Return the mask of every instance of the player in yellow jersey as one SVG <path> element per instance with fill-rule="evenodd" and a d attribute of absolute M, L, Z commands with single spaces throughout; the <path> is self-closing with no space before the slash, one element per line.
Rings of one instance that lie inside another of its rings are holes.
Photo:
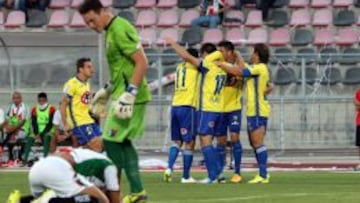
<path fill-rule="evenodd" d="M 221 113 L 223 106 L 223 98 L 222 94 L 224 85 L 226 80 L 226 73 L 219 68 L 215 63 L 217 61 L 225 61 L 220 51 L 217 51 L 215 45 L 210 43 L 206 43 L 201 46 L 200 53 L 202 60 L 192 56 L 181 46 L 171 39 L 168 38 L 164 40 L 173 47 L 177 54 L 178 54 L 186 61 L 197 67 L 201 75 L 201 80 L 199 90 L 200 95 L 198 103 L 199 103 L 199 110 L 197 114 L 198 125 L 197 132 L 200 136 L 201 145 L 208 174 L 208 178 L 204 179 L 201 183 L 212 183 L 216 181 L 218 176 L 217 159 L 217 155 L 215 149 L 212 144 L 212 139 L 215 135 L 221 122 Z"/>
<path fill-rule="evenodd" d="M 93 65 L 90 58 L 80 58 L 77 62 L 77 75 L 69 80 L 65 83 L 63 91 L 65 93 L 65 97 L 62 100 L 60 108 L 62 120 L 64 126 L 65 132 L 71 130 L 72 134 L 76 137 L 79 144 L 83 146 L 86 146 L 96 151 L 102 151 L 101 131 L 99 127 L 92 118 L 89 113 L 89 105 L 91 98 L 90 85 L 88 81 L 92 76 L 94 72 Z"/>
<path fill-rule="evenodd" d="M 184 142 L 186 147 L 183 151 L 183 176 L 181 180 L 182 183 L 193 183 L 197 182 L 190 176 L 190 170 L 192 163 L 196 136 L 195 129 L 195 115 L 197 99 L 198 94 L 196 90 L 197 80 L 199 73 L 197 67 L 190 63 L 185 61 L 184 61 L 178 65 L 176 69 L 175 86 L 174 96 L 173 97 L 171 111 L 171 138 L 174 143 L 174 145 L 170 147 L 168 158 L 168 167 L 164 173 L 164 182 L 170 182 L 174 164 Z M 198 58 L 198 50 L 190 48 L 186 51 L 194 57 Z"/>
<path fill-rule="evenodd" d="M 267 171 L 267 161 L 268 157 L 267 153 L 267 149 L 264 143 L 264 138 L 266 131 L 267 123 L 270 113 L 270 105 L 266 98 L 266 96 L 271 89 L 269 73 L 267 66 L 270 55 L 268 47 L 264 44 L 255 44 L 251 59 L 251 65 L 246 65 L 240 54 L 238 57 L 240 63 L 235 66 L 223 63 L 218 63 L 219 67 L 227 72 L 231 73 L 234 75 L 246 77 L 246 89 L 247 123 L 250 140 L 251 145 L 254 149 L 259 168 L 259 174 L 254 177 L 249 183 L 269 183 L 270 177 Z"/>
<path fill-rule="evenodd" d="M 242 118 L 241 109 L 242 92 L 243 84 L 243 79 L 228 73 L 224 89 L 224 102 L 222 124 L 216 137 L 217 141 L 216 150 L 218 154 L 218 165 L 220 173 L 220 179 L 225 180 L 221 175 L 224 167 L 225 166 L 226 154 L 227 134 L 230 133 L 231 144 L 232 148 L 232 154 L 234 161 L 234 173 L 230 181 L 233 183 L 237 183 L 241 182 L 242 178 L 240 174 L 240 167 L 242 156 L 242 146 L 240 140 L 241 116 Z M 218 49 L 223 55 L 226 61 L 231 64 L 238 64 L 237 56 L 234 45 L 229 41 L 221 41 L 218 45 Z"/>

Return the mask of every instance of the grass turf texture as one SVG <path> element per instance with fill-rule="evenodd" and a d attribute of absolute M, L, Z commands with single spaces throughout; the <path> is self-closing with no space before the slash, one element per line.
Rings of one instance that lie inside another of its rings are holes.
<path fill-rule="evenodd" d="M 271 172 L 271 183 L 266 185 L 250 185 L 245 183 L 237 184 L 228 183 L 224 184 L 203 185 L 197 184 L 183 184 L 179 183 L 181 174 L 177 173 L 174 174 L 172 183 L 166 183 L 162 182 L 162 173 L 143 173 L 144 180 L 146 189 L 149 194 L 149 203 L 175 203 L 216 202 L 233 203 L 237 202 L 248 203 L 286 203 L 290 202 L 295 203 L 317 203 L 321 202 L 332 203 L 360 203 L 360 173 L 342 173 L 320 172 Z M 28 194 L 27 174 L 23 172 L 0 172 L 0 203 L 4 203 L 9 193 L 14 189 L 19 189 L 24 194 Z M 204 177 L 205 173 L 193 173 L 194 177 L 199 179 Z M 125 193 L 129 187 L 124 179 L 122 188 Z M 243 177 L 247 180 L 253 176 L 253 173 L 245 173 Z M 228 177 L 232 174 L 227 174 Z"/>

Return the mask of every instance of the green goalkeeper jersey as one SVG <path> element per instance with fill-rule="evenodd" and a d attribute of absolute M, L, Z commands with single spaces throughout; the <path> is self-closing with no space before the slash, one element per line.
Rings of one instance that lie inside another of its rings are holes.
<path fill-rule="evenodd" d="M 106 48 L 106 54 L 110 72 L 110 81 L 113 87 L 112 99 L 115 100 L 124 92 L 131 81 L 134 72 L 135 64 L 131 57 L 135 52 L 141 49 L 141 43 L 137 31 L 133 25 L 132 25 L 126 20 L 120 17 L 114 17 L 106 28 L 105 44 Z M 151 94 L 148 88 L 146 79 L 144 78 L 139 86 L 139 90 L 136 99 L 136 104 L 145 103 L 151 100 Z"/>

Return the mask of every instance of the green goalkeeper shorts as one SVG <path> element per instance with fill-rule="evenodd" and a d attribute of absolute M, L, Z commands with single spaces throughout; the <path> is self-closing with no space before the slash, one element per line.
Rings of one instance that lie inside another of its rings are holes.
<path fill-rule="evenodd" d="M 142 137 L 144 129 L 144 125 L 146 108 L 146 104 L 134 104 L 133 114 L 132 118 L 126 119 L 120 119 L 116 116 L 114 107 L 111 105 L 107 118 L 106 117 L 103 133 L 103 139 L 110 141 L 117 142 L 123 142 L 124 139 L 130 139 L 128 140 L 138 139 Z"/>

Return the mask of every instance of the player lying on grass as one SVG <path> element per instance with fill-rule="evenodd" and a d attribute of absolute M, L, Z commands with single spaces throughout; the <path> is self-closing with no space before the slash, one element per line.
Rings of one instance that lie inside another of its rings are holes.
<path fill-rule="evenodd" d="M 269 183 L 270 177 L 267 172 L 267 161 L 268 157 L 267 153 L 267 149 L 264 143 L 264 136 L 265 136 L 268 118 L 270 114 L 270 105 L 265 96 L 271 91 L 269 72 L 267 66 L 269 59 L 269 50 L 267 46 L 263 44 L 255 44 L 251 59 L 251 65 L 247 65 L 243 60 L 240 54 L 238 56 L 239 63 L 236 65 L 220 62 L 216 64 L 223 70 L 236 76 L 241 76 L 246 78 L 246 90 L 247 122 L 248 130 L 251 146 L 253 147 L 259 168 L 259 174 L 254 177 L 249 183 Z"/>
<path fill-rule="evenodd" d="M 174 96 L 173 97 L 171 109 L 171 139 L 174 143 L 174 145 L 170 147 L 168 158 L 168 168 L 165 170 L 163 178 L 165 182 L 171 182 L 171 175 L 173 171 L 173 167 L 179 152 L 183 144 L 185 143 L 185 148 L 183 151 L 183 176 L 181 180 L 182 183 L 192 183 L 196 182 L 190 175 L 190 171 L 193 159 L 193 154 L 195 145 L 196 133 L 196 124 L 197 120 L 196 115 L 196 108 L 198 100 L 198 88 L 197 86 L 199 73 L 197 67 L 186 61 L 184 61 L 178 65 L 176 71 Z M 198 50 L 190 48 L 186 51 L 194 57 L 198 58 Z"/>
<path fill-rule="evenodd" d="M 62 100 L 60 108 L 62 120 L 63 126 L 64 124 L 65 133 L 68 133 L 71 129 L 71 133 L 77 138 L 78 145 L 85 146 L 96 151 L 102 151 L 103 147 L 102 146 L 101 131 L 99 127 L 89 113 L 89 106 L 91 99 L 90 85 L 88 81 L 93 75 L 94 71 L 93 65 L 90 58 L 79 58 L 76 65 L 77 71 L 77 75 L 69 80 L 65 83 L 63 91 L 65 96 Z"/>
<path fill-rule="evenodd" d="M 88 195 L 95 198 L 102 203 L 109 203 L 109 201 L 105 194 L 97 187 L 88 181 L 84 176 L 77 174 L 74 168 L 76 165 L 76 160 L 80 158 L 75 158 L 68 153 L 60 153 L 51 155 L 35 163 L 29 172 L 29 180 L 31 195 L 21 197 L 20 191 L 15 191 L 10 194 L 8 201 L 8 203 L 35 203 L 39 202 L 60 203 L 75 203 L 74 196 L 81 195 Z"/>

